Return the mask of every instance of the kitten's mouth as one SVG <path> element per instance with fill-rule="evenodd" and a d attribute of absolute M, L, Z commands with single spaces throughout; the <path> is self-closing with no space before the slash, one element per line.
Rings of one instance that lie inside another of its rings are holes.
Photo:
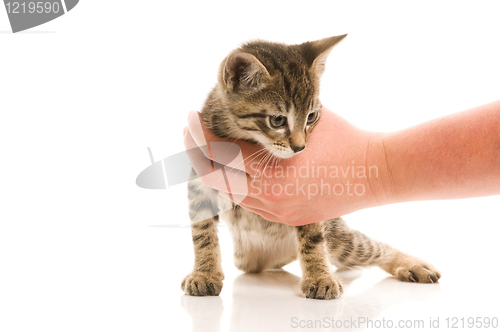
<path fill-rule="evenodd" d="M 265 145 L 266 149 L 274 156 L 280 159 L 288 159 L 301 152 L 295 152 L 290 148 L 286 148 L 282 146 L 270 145 Z"/>

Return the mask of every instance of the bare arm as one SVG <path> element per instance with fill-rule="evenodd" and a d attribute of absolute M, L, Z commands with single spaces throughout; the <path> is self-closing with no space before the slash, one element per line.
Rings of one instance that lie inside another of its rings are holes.
<path fill-rule="evenodd" d="M 382 134 L 379 138 L 378 154 L 384 155 L 387 165 L 386 184 L 379 183 L 386 195 L 386 203 L 422 200 L 465 198 L 500 194 L 500 100 L 479 107 L 426 122 L 422 124 L 394 133 Z"/>

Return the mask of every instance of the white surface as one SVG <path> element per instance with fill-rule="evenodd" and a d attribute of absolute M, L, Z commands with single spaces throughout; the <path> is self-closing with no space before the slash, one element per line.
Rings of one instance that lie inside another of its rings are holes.
<path fill-rule="evenodd" d="M 287 272 L 272 272 L 261 276 L 241 275 L 232 264 L 230 239 L 224 226 L 220 232 L 226 278 L 220 298 L 192 298 L 181 295 L 180 281 L 191 270 L 193 257 L 189 229 L 173 227 L 188 217 L 183 184 L 164 191 L 147 191 L 135 186 L 135 176 L 150 163 L 146 147 L 151 146 L 156 159 L 182 151 L 182 131 L 188 110 L 198 109 L 215 81 L 218 64 L 226 54 L 240 42 L 255 38 L 294 43 L 349 32 L 349 36 L 332 53 L 323 80 L 322 103 L 364 129 L 383 131 L 395 130 L 500 98 L 500 24 L 496 2 L 381 2 L 334 5 L 330 2 L 255 2 L 218 4 L 211 2 L 200 4 L 160 1 L 82 1 L 68 15 L 21 34 L 10 35 L 6 12 L 0 9 L 0 139 L 2 150 L 0 161 L 0 331 L 256 331 L 293 331 L 292 320 L 365 317 L 375 320 L 423 320 L 428 328 L 429 318 L 439 318 L 442 330 L 448 317 L 500 317 L 498 271 L 499 197 L 401 204 L 356 212 L 346 217 L 351 226 L 431 262 L 443 272 L 439 285 L 400 284 L 376 268 L 351 275 L 342 299 L 328 302 L 302 299 L 298 292 L 299 269 L 296 263 L 286 267 Z"/>

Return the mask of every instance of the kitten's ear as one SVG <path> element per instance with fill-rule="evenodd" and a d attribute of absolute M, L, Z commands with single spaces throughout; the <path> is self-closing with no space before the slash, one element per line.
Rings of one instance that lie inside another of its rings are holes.
<path fill-rule="evenodd" d="M 242 52 L 234 52 L 227 57 L 222 63 L 220 68 L 219 81 L 227 90 L 236 92 L 240 91 L 253 92 L 260 90 L 265 86 L 270 76 L 267 70 L 259 60 L 254 56 L 248 53 Z"/>
<path fill-rule="evenodd" d="M 346 34 L 343 35 L 335 36 L 315 41 L 306 42 L 302 44 L 298 45 L 301 52 L 311 69 L 315 72 L 320 76 L 324 72 L 325 68 L 326 60 L 332 48 L 348 35 Z"/>

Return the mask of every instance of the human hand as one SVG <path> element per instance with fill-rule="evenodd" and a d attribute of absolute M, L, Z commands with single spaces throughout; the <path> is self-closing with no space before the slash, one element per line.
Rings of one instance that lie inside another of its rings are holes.
<path fill-rule="evenodd" d="M 256 213 L 271 221 L 279 222 L 294 226 L 317 222 L 350 213 L 360 209 L 378 205 L 385 199 L 387 190 L 386 182 L 381 179 L 387 175 L 380 138 L 378 134 L 361 130 L 327 109 L 323 108 L 321 118 L 311 135 L 305 149 L 288 159 L 276 159 L 263 146 L 242 141 L 227 140 L 216 136 L 207 128 L 202 126 L 198 112 L 191 112 L 189 116 L 189 126 L 184 130 L 186 150 L 192 150 L 198 146 L 200 153 L 190 154 L 191 161 L 198 174 L 202 174 L 201 179 L 204 184 L 219 191 L 219 194 L 230 199 L 244 208 Z M 223 153 L 214 153 L 213 148 L 218 142 L 235 143 L 241 150 L 241 157 L 235 159 Z M 217 169 L 211 161 L 226 165 L 226 182 L 219 172 L 210 172 Z"/>

